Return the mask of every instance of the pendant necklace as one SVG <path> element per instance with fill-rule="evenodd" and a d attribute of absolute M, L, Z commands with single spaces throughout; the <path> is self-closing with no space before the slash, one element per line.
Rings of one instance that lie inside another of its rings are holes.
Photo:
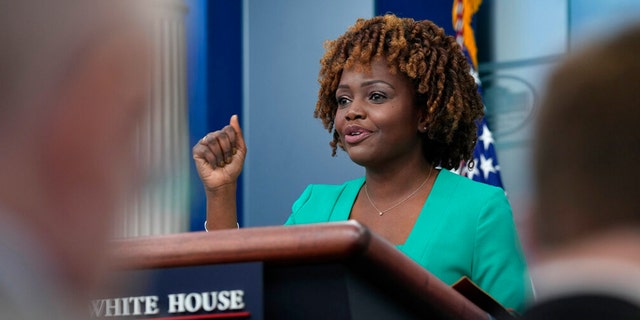
<path fill-rule="evenodd" d="M 381 216 L 385 213 L 399 206 L 408 200 L 416 194 L 426 183 L 429 179 L 432 173 L 433 169 L 433 167 L 431 167 L 429 173 L 427 177 L 417 189 L 415 190 L 405 198 L 399 202 L 389 208 L 384 210 L 380 210 L 374 203 L 371 198 L 368 192 L 367 184 L 365 182 L 365 193 L 369 202 L 378 213 Z"/>

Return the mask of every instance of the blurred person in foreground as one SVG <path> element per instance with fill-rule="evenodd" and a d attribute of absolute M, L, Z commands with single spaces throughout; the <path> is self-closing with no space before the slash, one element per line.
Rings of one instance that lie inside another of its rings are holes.
<path fill-rule="evenodd" d="M 534 155 L 534 175 L 537 207 L 533 215 L 533 232 L 537 262 L 532 269 L 532 278 L 537 296 L 535 304 L 525 314 L 525 319 L 640 319 L 640 186 L 640 172 L 635 168 L 640 162 L 640 58 L 640 26 L 636 26 L 612 37 L 571 53 L 551 75 L 538 119 Z"/>
<path fill-rule="evenodd" d="M 144 21 L 133 1 L 39 1 L 31 0 L 9 1 L 1 0 L 0 5 L 0 204 L 0 319 L 85 319 L 89 317 L 89 300 L 106 278 L 105 250 L 117 212 L 122 206 L 125 194 L 138 184 L 133 145 L 137 125 L 145 114 L 148 77 L 148 45 Z"/>

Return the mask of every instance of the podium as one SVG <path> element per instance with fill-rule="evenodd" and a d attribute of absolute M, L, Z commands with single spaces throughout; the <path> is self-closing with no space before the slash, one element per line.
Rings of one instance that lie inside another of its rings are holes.
<path fill-rule="evenodd" d="M 248 278 L 250 271 L 233 268 L 249 265 L 261 274 L 251 285 L 256 285 L 262 310 L 249 313 L 237 312 L 227 317 L 258 319 L 489 319 L 488 314 L 399 251 L 391 244 L 356 221 L 292 226 L 261 227 L 205 232 L 196 232 L 115 240 L 111 246 L 115 271 L 153 270 L 205 266 L 220 266 L 228 269 L 221 277 L 224 281 L 234 277 Z M 204 314 L 197 317 L 176 316 L 162 319 L 210 319 Z M 205 301 L 198 296 L 192 296 L 192 303 Z M 198 282 L 218 281 L 207 277 Z M 213 268 L 208 274 L 215 276 L 216 272 Z M 177 276 L 171 276 L 173 282 Z"/>

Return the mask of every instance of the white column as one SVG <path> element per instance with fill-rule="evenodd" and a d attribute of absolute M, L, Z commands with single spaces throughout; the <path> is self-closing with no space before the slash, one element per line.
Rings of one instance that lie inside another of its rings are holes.
<path fill-rule="evenodd" d="M 152 74 L 152 84 L 149 89 L 149 101 L 150 105 L 148 117 L 138 130 L 138 155 L 144 168 L 149 173 L 140 192 L 131 195 L 129 204 L 125 210 L 124 219 L 117 224 L 116 237 L 127 237 L 175 233 L 188 231 L 189 211 L 188 191 L 189 184 L 190 150 L 188 128 L 188 113 L 186 87 L 186 56 L 185 15 L 188 9 L 182 0 L 136 0 L 145 1 L 150 10 L 157 10 L 154 21 L 154 58 Z"/>

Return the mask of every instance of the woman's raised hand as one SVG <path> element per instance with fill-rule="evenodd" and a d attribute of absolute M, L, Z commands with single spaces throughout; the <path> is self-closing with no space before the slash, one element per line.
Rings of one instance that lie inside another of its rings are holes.
<path fill-rule="evenodd" d="M 235 185 L 242 170 L 246 155 L 247 149 L 237 115 L 233 115 L 230 120 L 230 124 L 219 130 L 208 133 L 192 148 L 193 156 L 198 173 L 207 192 L 215 192 L 219 188 L 231 185 Z"/>

